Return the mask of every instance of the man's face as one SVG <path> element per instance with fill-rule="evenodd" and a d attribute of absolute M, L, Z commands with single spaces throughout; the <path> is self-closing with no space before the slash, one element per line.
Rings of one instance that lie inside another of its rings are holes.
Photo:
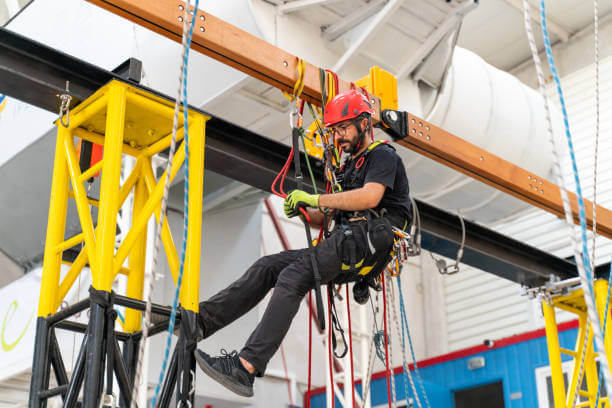
<path fill-rule="evenodd" d="M 340 148 L 346 153 L 355 154 L 359 148 L 360 140 L 359 131 L 355 125 L 349 120 L 339 123 L 332 127 L 337 141 Z M 367 125 L 367 120 L 364 119 L 365 125 L 362 122 L 362 128 Z"/>

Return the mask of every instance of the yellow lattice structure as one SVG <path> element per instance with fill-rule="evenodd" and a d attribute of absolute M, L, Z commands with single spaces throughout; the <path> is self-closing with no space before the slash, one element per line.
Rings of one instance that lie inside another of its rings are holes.
<path fill-rule="evenodd" d="M 58 123 L 58 130 L 40 299 L 38 316 L 45 317 L 56 312 L 62 301 L 86 264 L 90 265 L 94 289 L 110 292 L 112 284 L 118 274 L 127 275 L 127 297 L 142 299 L 148 219 L 154 214 L 158 221 L 165 174 L 157 181 L 152 166 L 152 157 L 170 146 L 172 134 L 173 103 L 164 99 L 118 81 L 113 81 L 99 90 L 70 113 L 69 127 L 65 127 Z M 190 219 L 184 277 L 180 298 L 183 308 L 196 312 L 199 299 L 200 250 L 201 238 L 205 124 L 208 118 L 198 112 L 189 112 L 189 215 Z M 80 170 L 74 141 L 76 137 L 104 146 L 103 159 L 84 172 Z M 131 227 L 120 246 L 115 251 L 115 240 L 118 211 L 133 190 L 133 210 Z M 179 267 L 179 259 L 167 220 L 164 221 L 161 238 L 176 283 Z M 68 199 L 73 199 L 77 207 L 82 233 L 65 241 L 64 236 Z M 171 181 L 180 169 L 186 155 L 181 122 L 176 136 L 179 144 L 172 164 Z M 60 274 L 63 251 L 83 242 L 83 248 L 61 281 Z M 100 170 L 101 174 L 100 201 L 87 198 L 84 182 Z M 125 317 L 124 331 L 132 332 L 140 329 L 140 311 L 128 310 Z M 136 160 L 133 170 L 120 186 L 122 155 L 133 156 Z M 95 229 L 89 205 L 98 206 L 98 220 Z M 129 255 L 129 267 L 123 266 Z"/>
<path fill-rule="evenodd" d="M 596 360 L 598 353 L 593 350 L 593 332 L 590 324 L 587 331 L 587 311 L 582 289 L 577 289 L 566 295 L 554 296 L 542 303 L 550 362 L 553 393 L 555 408 L 571 408 L 573 399 L 579 400 L 575 394 L 580 375 L 580 367 L 584 367 L 583 380 L 586 384 L 586 391 L 583 386 L 579 391 L 580 397 L 587 398 L 586 401 L 576 403 L 575 407 L 595 407 L 599 384 Z M 555 309 L 564 310 L 577 316 L 579 323 L 578 334 L 574 351 L 560 347 L 558 332 L 555 313 Z M 594 283 L 596 305 L 602 324 L 604 320 L 608 286 L 607 281 L 600 279 Z M 562 365 L 562 354 L 571 356 L 574 366 L 566 388 Z M 606 329 L 605 342 L 606 355 L 610 356 L 612 352 L 612 337 L 610 328 Z M 609 396 L 599 398 L 599 408 L 610 407 Z M 612 323 L 610 319 L 608 309 L 608 326 Z M 584 336 L 588 336 L 586 344 Z"/>

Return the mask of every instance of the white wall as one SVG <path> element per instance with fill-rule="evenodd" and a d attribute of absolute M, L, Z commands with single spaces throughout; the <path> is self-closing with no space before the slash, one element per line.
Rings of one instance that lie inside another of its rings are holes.
<path fill-rule="evenodd" d="M 472 268 L 466 268 L 462 273 L 444 279 L 446 319 L 448 334 L 448 351 L 478 344 L 485 339 L 495 339 L 542 327 L 543 321 L 539 304 L 519 295 L 520 291 L 519 285 Z M 591 65 L 564 76 L 561 80 L 566 101 L 583 193 L 587 199 L 593 200 L 593 183 L 595 128 L 594 66 Z M 494 226 L 497 231 L 563 258 L 573 256 L 570 238 L 564 221 L 542 210 L 531 209 L 525 213 Z M 612 207 L 612 196 L 611 163 L 607 158 L 612 150 L 612 122 L 607 114 L 612 108 L 612 56 L 601 60 L 601 118 L 599 154 L 597 203 L 606 208 Z M 612 253 L 612 244 L 609 239 L 600 236 L 597 240 L 596 264 L 608 262 Z M 569 190 L 575 191 L 570 162 L 565 156 L 562 167 Z M 549 101 L 554 106 L 560 107 L 555 87 L 550 83 L 548 89 Z M 576 317 L 567 313 L 560 313 L 557 320 L 562 321 Z M 591 233 L 589 233 L 589 250 L 591 250 Z"/>
<path fill-rule="evenodd" d="M 260 256 L 261 204 L 256 204 L 223 212 L 216 212 L 214 217 L 204 216 L 203 225 L 202 258 L 200 281 L 200 299 L 206 299 L 225 287 L 239 277 Z M 209 353 L 218 355 L 222 347 L 230 351 L 234 349 L 240 350 L 258 320 L 258 313 L 256 309 L 249 312 L 232 324 L 200 343 L 199 347 Z M 206 395 L 225 400 L 251 403 L 254 402 L 234 395 L 199 371 L 197 375 L 196 395 Z M 161 255 L 158 271 L 164 275 L 164 280 L 156 284 L 154 301 L 162 304 L 171 305 L 174 294 L 174 288 L 165 255 Z M 150 356 L 149 381 L 153 383 L 157 382 L 166 340 L 166 334 L 152 338 Z M 170 212 L 168 216 L 176 246 L 180 249 L 182 239 L 183 215 Z"/>

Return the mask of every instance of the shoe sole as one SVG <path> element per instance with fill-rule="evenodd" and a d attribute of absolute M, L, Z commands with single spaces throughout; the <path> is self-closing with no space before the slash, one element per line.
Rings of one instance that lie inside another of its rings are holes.
<path fill-rule="evenodd" d="M 217 382 L 233 392 L 241 396 L 248 397 L 252 397 L 254 394 L 252 388 L 243 385 L 237 384 L 228 377 L 228 376 L 221 374 L 208 364 L 204 359 L 199 356 L 201 355 L 197 352 L 194 353 L 197 363 L 204 373 Z"/>

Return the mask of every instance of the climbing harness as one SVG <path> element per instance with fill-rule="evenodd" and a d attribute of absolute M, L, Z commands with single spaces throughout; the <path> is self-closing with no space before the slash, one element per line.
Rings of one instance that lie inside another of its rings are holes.
<path fill-rule="evenodd" d="M 548 61 L 556 86 L 564 119 L 565 132 L 570 154 L 578 201 L 581 234 L 579 239 L 574 232 L 573 216 L 563 176 L 560 166 L 560 159 L 558 154 L 552 129 L 552 123 L 550 109 L 547 103 L 544 104 L 548 129 L 548 134 L 551 142 L 554 159 L 554 173 L 560 188 L 566 221 L 572 242 L 572 246 L 580 280 L 583 289 L 588 318 L 591 322 L 598 351 L 601 355 L 601 364 L 605 379 L 606 389 L 609 396 L 612 389 L 612 382 L 610 376 L 610 370 L 604 346 L 604 341 L 600 323 L 594 304 L 591 267 L 587 246 L 585 210 L 580 181 L 578 177 L 575 157 L 566 109 L 560 82 L 554 62 L 551 49 L 547 26 L 544 0 L 540 1 L 542 31 Z M 523 0 L 524 19 L 525 27 L 537 74 L 540 92 L 544 101 L 546 101 L 545 81 L 542 67 L 532 27 L 530 15 L 530 5 L 528 0 Z M 582 243 L 582 249 L 580 245 L 580 239 Z"/>
<path fill-rule="evenodd" d="M 452 275 L 459 272 L 459 268 L 460 262 L 462 257 L 465 244 L 466 234 L 466 229 L 464 220 L 462 215 L 459 212 L 458 215 L 461 225 L 462 231 L 462 237 L 460 245 L 457 254 L 456 259 L 454 264 L 447 265 L 446 261 L 442 258 L 436 258 L 431 251 L 429 253 L 437 268 L 440 274 Z"/>
<path fill-rule="evenodd" d="M 57 95 L 60 101 L 59 116 L 59 120 L 61 124 L 64 128 L 68 128 L 70 121 L 70 102 L 72 101 L 72 97 L 69 90 L 69 81 L 66 81 L 65 92 Z M 63 118 L 65 114 L 66 118 L 66 123 Z"/>

